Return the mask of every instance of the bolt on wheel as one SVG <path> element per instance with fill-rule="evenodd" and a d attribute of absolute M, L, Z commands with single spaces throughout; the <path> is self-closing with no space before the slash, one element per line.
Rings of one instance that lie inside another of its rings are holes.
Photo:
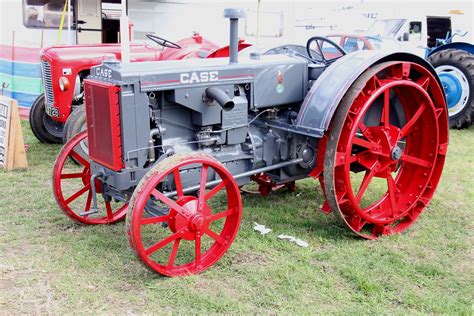
<path fill-rule="evenodd" d="M 110 198 L 102 194 L 102 184 L 97 178 L 94 182 L 95 188 L 97 194 L 98 212 L 88 214 L 91 210 L 93 198 L 91 181 L 90 162 L 85 158 L 78 154 L 76 149 L 87 136 L 85 131 L 78 134 L 65 144 L 58 156 L 54 165 L 52 180 L 53 192 L 59 207 L 66 215 L 77 223 L 86 224 L 111 224 L 119 221 L 126 216 L 128 204 L 123 202 L 115 202 Z"/>
<path fill-rule="evenodd" d="M 386 62 L 367 70 L 352 86 L 342 101 L 331 124 L 324 163 L 324 180 L 327 198 L 332 210 L 355 233 L 363 237 L 371 239 L 403 231 L 415 221 L 428 204 L 438 184 L 444 163 L 448 141 L 448 118 L 442 90 L 436 78 L 426 69 L 418 64 L 407 62 Z"/>
<path fill-rule="evenodd" d="M 176 155 L 165 159 L 152 168 L 142 180 L 133 193 L 127 218 L 127 230 L 131 247 L 142 263 L 154 271 L 167 276 L 179 276 L 199 273 L 209 268 L 223 256 L 235 238 L 240 225 L 242 206 L 239 188 L 232 176 L 220 162 L 208 155 L 202 154 L 191 154 L 187 155 Z M 188 183 L 199 178 L 199 185 L 193 187 Z M 150 212 L 151 207 L 155 212 Z"/>

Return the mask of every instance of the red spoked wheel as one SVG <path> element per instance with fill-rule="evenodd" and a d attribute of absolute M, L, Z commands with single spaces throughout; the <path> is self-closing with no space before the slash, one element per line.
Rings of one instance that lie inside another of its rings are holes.
<path fill-rule="evenodd" d="M 172 277 L 199 273 L 207 269 L 219 260 L 229 248 L 237 233 L 240 225 L 242 206 L 239 188 L 232 176 L 220 162 L 208 155 L 198 153 L 185 155 L 176 155 L 165 159 L 152 168 L 142 180 L 133 193 L 127 218 L 127 230 L 131 247 L 143 264 L 160 274 Z M 193 179 L 199 179 L 199 185 L 189 190 L 189 182 Z M 222 180 L 219 184 L 208 185 L 211 181 Z"/>
<path fill-rule="evenodd" d="M 76 135 L 64 145 L 57 158 L 53 168 L 52 185 L 55 198 L 61 210 L 70 218 L 76 222 L 82 224 L 110 224 L 118 222 L 126 216 L 128 203 L 119 202 L 115 202 L 110 199 L 103 196 L 101 182 L 96 179 L 95 186 L 99 211 L 97 213 L 85 214 L 91 210 L 92 200 L 90 163 L 87 158 L 83 157 L 77 153 L 76 149 L 87 136 L 87 132 L 85 131 Z"/>
<path fill-rule="evenodd" d="M 413 223 L 425 208 L 433 195 L 441 176 L 448 144 L 448 118 L 442 90 L 435 77 L 426 69 L 418 64 L 407 62 L 386 62 L 367 70 L 350 88 L 336 112 L 329 132 L 324 165 L 324 180 L 327 199 L 332 210 L 354 232 L 360 236 L 371 239 L 403 231 Z"/>

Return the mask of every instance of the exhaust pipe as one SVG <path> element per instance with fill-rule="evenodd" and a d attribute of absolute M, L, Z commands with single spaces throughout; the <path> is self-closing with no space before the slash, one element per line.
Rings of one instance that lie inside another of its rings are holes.
<path fill-rule="evenodd" d="M 225 111 L 229 111 L 233 109 L 235 104 L 234 105 L 233 99 L 228 96 L 226 92 L 219 88 L 215 87 L 210 87 L 205 90 L 205 99 L 209 100 L 213 100 L 217 102 L 222 108 Z"/>
<path fill-rule="evenodd" d="M 244 18 L 244 13 L 242 9 L 230 8 L 224 9 L 224 17 L 230 19 L 230 34 L 229 53 L 230 51 L 229 58 L 230 56 L 229 63 L 231 64 L 238 63 L 238 44 L 239 40 L 238 33 L 238 22 L 239 18 Z"/>

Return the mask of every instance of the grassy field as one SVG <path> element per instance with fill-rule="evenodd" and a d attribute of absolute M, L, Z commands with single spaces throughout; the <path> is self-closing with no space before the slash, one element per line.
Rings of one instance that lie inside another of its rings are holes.
<path fill-rule="evenodd" d="M 25 140 L 30 146 L 28 156 L 29 170 L 0 174 L 0 314 L 22 314 L 105 313 L 109 314 L 150 313 L 285 313 L 311 314 L 315 313 L 396 314 L 431 313 L 472 314 L 474 290 L 473 252 L 474 194 L 474 129 L 451 132 L 448 159 L 438 191 L 425 213 L 405 234 L 367 241 L 353 237 L 346 228 L 338 227 L 335 219 L 318 211 L 323 201 L 321 190 L 316 182 L 310 179 L 298 183 L 297 193 L 282 191 L 265 198 L 244 193 L 244 208 L 241 229 L 229 252 L 213 268 L 198 276 L 179 278 L 164 278 L 145 269 L 135 258 L 128 246 L 123 222 L 113 226 L 85 227 L 74 224 L 59 211 L 51 191 L 51 168 L 61 146 L 40 144 L 31 133 L 27 124 L 23 123 Z M 293 235 L 309 242 L 309 248 L 301 248 L 275 238 L 279 234 Z M 263 237 L 252 230 L 253 221 L 264 224 L 274 230 Z"/>

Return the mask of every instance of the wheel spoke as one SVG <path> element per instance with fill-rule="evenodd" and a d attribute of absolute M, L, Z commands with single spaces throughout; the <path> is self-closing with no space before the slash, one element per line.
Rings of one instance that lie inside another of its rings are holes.
<path fill-rule="evenodd" d="M 384 91 L 384 100 L 382 113 L 381 118 L 381 123 L 383 123 L 384 127 L 388 128 L 389 127 L 389 123 L 390 105 L 390 89 L 388 89 Z"/>
<path fill-rule="evenodd" d="M 358 128 L 360 129 L 363 136 L 370 141 L 371 141 L 371 137 L 370 136 L 367 132 L 368 128 L 361 119 L 358 124 Z"/>
<path fill-rule="evenodd" d="M 388 194 L 390 199 L 391 207 L 391 215 L 394 215 L 396 208 L 395 192 L 396 188 L 395 183 L 391 174 L 390 171 L 387 171 L 387 176 Z"/>
<path fill-rule="evenodd" d="M 417 81 L 418 84 L 422 86 L 425 91 L 428 91 L 428 89 L 430 82 L 430 78 L 426 76 L 424 77 L 420 77 Z"/>
<path fill-rule="evenodd" d="M 209 200 L 210 199 L 214 196 L 228 184 L 229 180 L 227 179 L 224 180 L 208 192 L 207 192 L 205 196 L 205 200 Z"/>
<path fill-rule="evenodd" d="M 372 149 L 375 150 L 377 146 L 378 145 L 370 141 L 357 137 L 353 137 L 352 140 L 353 145 L 357 145 L 368 149 Z"/>
<path fill-rule="evenodd" d="M 165 215 L 161 216 L 157 216 L 146 218 L 142 218 L 140 224 L 143 225 L 153 224 L 166 222 L 169 220 L 168 215 Z"/>
<path fill-rule="evenodd" d="M 356 154 L 352 155 L 346 160 L 345 161 L 346 164 L 351 164 L 355 162 L 361 162 L 367 154 L 372 153 L 372 151 L 364 151 Z"/>
<path fill-rule="evenodd" d="M 201 212 L 205 204 L 206 188 L 208 169 L 208 165 L 203 164 L 202 166 L 201 173 L 200 185 L 198 201 L 198 211 Z"/>
<path fill-rule="evenodd" d="M 367 189 L 369 185 L 375 174 L 375 168 L 373 168 L 369 170 L 366 170 L 366 172 L 360 186 L 356 196 L 355 199 L 358 204 L 359 204 L 361 200 L 363 195 Z"/>
<path fill-rule="evenodd" d="M 432 166 L 432 163 L 428 161 L 412 156 L 404 153 L 400 159 L 406 162 L 424 167 L 429 168 Z"/>
<path fill-rule="evenodd" d="M 110 221 L 113 217 L 113 212 L 112 210 L 110 201 L 107 201 L 105 202 L 106 208 L 107 217 Z"/>
<path fill-rule="evenodd" d="M 162 202 L 178 212 L 183 216 L 186 218 L 188 218 L 187 212 L 185 211 L 183 207 L 179 205 L 173 200 L 164 195 L 163 193 L 155 189 L 152 191 L 152 195 L 154 196 Z"/>
<path fill-rule="evenodd" d="M 90 190 L 90 184 L 88 184 L 81 189 L 76 192 L 66 200 L 65 201 L 66 206 L 83 194 L 88 190 Z"/>
<path fill-rule="evenodd" d="M 61 174 L 60 179 L 64 179 L 81 178 L 83 174 L 84 173 L 71 173 L 69 174 Z"/>
<path fill-rule="evenodd" d="M 76 161 L 80 162 L 83 166 L 88 167 L 90 166 L 90 163 L 80 155 L 73 150 L 70 153 L 70 154 Z"/>
<path fill-rule="evenodd" d="M 178 238 L 174 241 L 173 245 L 168 262 L 168 267 L 172 267 L 174 264 L 178 250 L 181 239 L 182 238 Z"/>
<path fill-rule="evenodd" d="M 201 263 L 201 236 L 198 234 L 196 234 L 195 245 L 195 259 L 196 269 Z"/>
<path fill-rule="evenodd" d="M 149 255 L 153 253 L 162 248 L 171 242 L 181 237 L 183 233 L 183 231 L 181 230 L 177 232 L 160 241 L 152 246 L 146 249 L 145 252 L 148 256 Z"/>
<path fill-rule="evenodd" d="M 231 209 L 233 208 L 229 209 L 228 209 L 225 211 L 214 214 L 211 215 L 207 217 L 208 220 L 212 222 L 220 219 L 226 217 L 235 213 L 235 209 Z"/>
<path fill-rule="evenodd" d="M 213 231 L 210 229 L 208 228 L 203 231 L 203 232 L 210 237 L 220 244 L 222 244 L 224 243 L 224 239 Z"/>
<path fill-rule="evenodd" d="M 180 175 L 179 170 L 179 168 L 177 168 L 173 171 L 174 179 L 174 180 L 178 197 L 178 198 L 182 198 L 184 196 L 182 184 Z"/>
<path fill-rule="evenodd" d="M 403 138 L 409 134 L 410 134 L 411 131 L 414 125 L 420 117 L 423 112 L 426 108 L 426 104 L 424 102 L 418 109 L 413 116 L 403 127 L 400 131 L 400 138 Z"/>

